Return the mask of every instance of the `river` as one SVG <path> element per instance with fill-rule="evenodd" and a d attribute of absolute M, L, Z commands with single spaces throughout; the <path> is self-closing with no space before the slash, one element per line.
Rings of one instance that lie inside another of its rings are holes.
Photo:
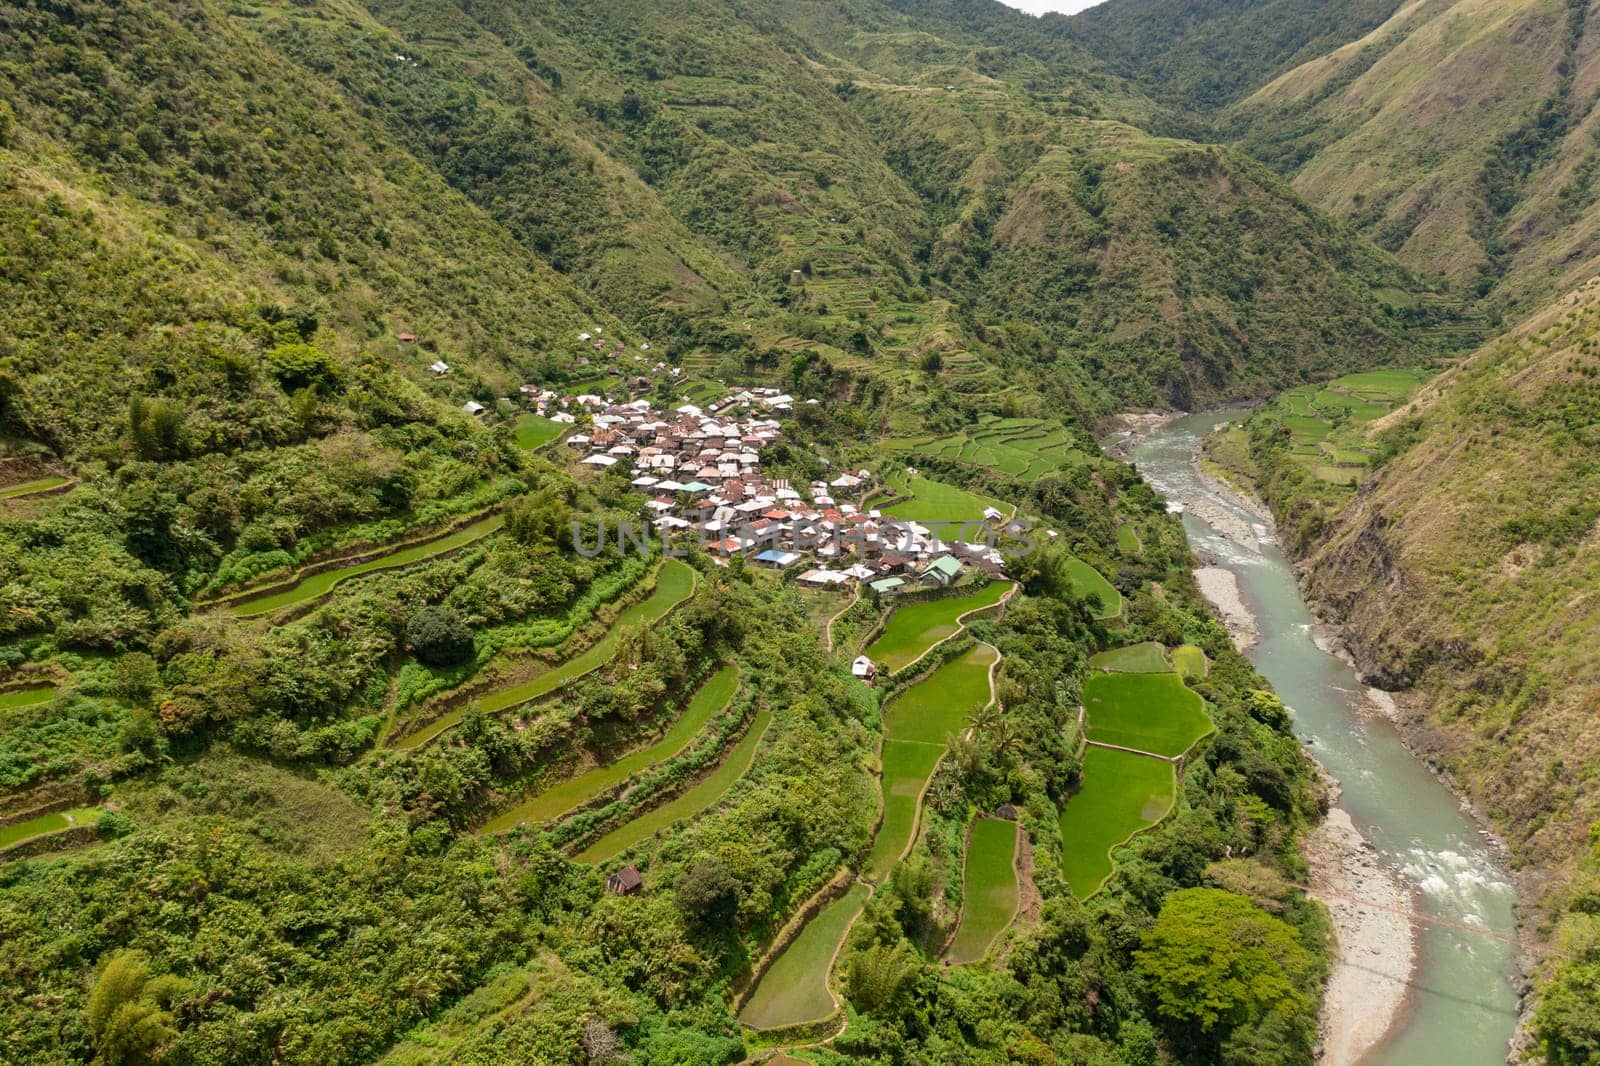
<path fill-rule="evenodd" d="M 1482 832 L 1448 788 L 1408 751 L 1392 721 L 1378 712 L 1350 666 L 1313 641 L 1313 618 L 1302 600 L 1292 567 L 1259 517 L 1198 472 L 1195 460 L 1204 435 L 1238 413 L 1208 412 L 1184 417 L 1153 430 L 1138 432 L 1128 455 L 1155 490 L 1184 509 L 1183 522 L 1195 552 L 1205 562 L 1235 574 L 1244 604 L 1255 618 L 1261 636 L 1247 654 L 1293 712 L 1295 733 L 1342 787 L 1341 806 L 1375 849 L 1382 864 L 1410 883 L 1424 917 L 1417 931 L 1416 965 L 1405 1002 L 1388 1036 L 1362 1061 L 1373 1066 L 1496 1066 L 1504 1062 L 1517 1019 L 1517 998 L 1510 982 L 1515 968 L 1514 890 Z"/>

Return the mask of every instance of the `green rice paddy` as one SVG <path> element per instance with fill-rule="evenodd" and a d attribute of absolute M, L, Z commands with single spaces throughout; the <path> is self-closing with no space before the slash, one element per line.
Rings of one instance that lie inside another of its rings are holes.
<path fill-rule="evenodd" d="M 50 833 L 89 823 L 97 819 L 102 810 L 97 807 L 81 807 L 73 809 L 48 813 L 32 819 L 0 827 L 0 848 L 5 848 Z"/>
<path fill-rule="evenodd" d="M 1174 666 L 1168 662 L 1164 645 L 1151 641 L 1109 650 L 1097 654 L 1088 660 L 1089 670 L 1112 672 L 1137 673 L 1171 673 Z"/>
<path fill-rule="evenodd" d="M 915 838 L 922 792 L 945 751 L 948 738 L 964 729 L 972 714 L 990 701 L 989 670 L 999 654 L 989 645 L 977 644 L 971 650 L 943 665 L 893 698 L 884 714 L 882 757 L 882 790 L 885 812 L 866 865 L 868 878 L 877 881 L 888 875 Z"/>
<path fill-rule="evenodd" d="M 643 813 L 626 824 L 600 838 L 576 856 L 578 861 L 593 864 L 603 863 L 673 823 L 692 818 L 715 805 L 753 764 L 763 738 L 772 721 L 772 712 L 762 710 L 755 716 L 745 734 L 715 769 L 690 788 L 663 805 Z"/>
<path fill-rule="evenodd" d="M 1096 596 L 1100 598 L 1101 607 L 1095 611 L 1095 618 L 1103 620 L 1118 618 L 1123 614 L 1123 599 L 1119 591 L 1094 567 L 1075 556 L 1068 562 L 1068 575 L 1076 595 L 1083 597 Z"/>
<path fill-rule="evenodd" d="M 56 690 L 53 685 L 43 684 L 8 690 L 0 693 L 0 710 L 18 709 L 47 703 L 55 698 Z"/>
<path fill-rule="evenodd" d="M 534 450 L 556 439 L 566 427 L 562 424 L 536 414 L 526 414 L 517 420 L 514 433 L 518 446 L 526 450 Z"/>
<path fill-rule="evenodd" d="M 828 978 L 832 963 L 851 925 L 864 907 L 869 894 L 868 887 L 857 881 L 838 899 L 828 904 L 809 920 L 800 933 L 776 959 L 767 970 L 739 1015 L 739 1022 L 758 1030 L 778 1029 L 827 1019 L 838 1009 L 828 985 Z"/>
<path fill-rule="evenodd" d="M 735 666 L 727 665 L 715 672 L 696 692 L 677 719 L 661 738 L 612 762 L 577 775 L 537 795 L 486 823 L 482 831 L 488 833 L 502 832 L 521 825 L 547 822 L 580 805 L 640 770 L 669 759 L 681 752 L 713 717 L 728 705 L 738 688 L 739 676 Z"/>
<path fill-rule="evenodd" d="M 360 563 L 307 576 L 285 590 L 248 598 L 229 604 L 226 609 L 236 617 L 246 618 L 264 615 L 318 598 L 330 592 L 343 581 L 373 572 L 406 566 L 429 560 L 468 545 L 498 530 L 505 523 L 503 514 L 494 514 L 442 537 L 396 550 Z"/>
<path fill-rule="evenodd" d="M 1170 654 L 1173 666 L 1184 679 L 1203 679 L 1209 674 L 1209 661 L 1204 651 L 1196 645 L 1184 644 L 1173 649 Z"/>
<path fill-rule="evenodd" d="M 982 522 L 985 508 L 994 507 L 1010 515 L 1012 509 L 994 500 L 958 487 L 917 475 L 900 474 L 887 480 L 890 488 L 898 494 L 910 495 L 910 499 L 885 507 L 885 513 L 907 521 L 924 522 Z M 953 538 L 958 531 L 951 530 L 947 535 Z"/>
<path fill-rule="evenodd" d="M 655 623 L 692 594 L 697 582 L 697 573 L 680 559 L 665 559 L 658 573 L 656 585 L 650 597 L 626 609 L 595 645 L 556 666 L 524 682 L 486 694 L 471 703 L 486 713 L 495 713 L 545 696 L 609 661 L 623 632 L 630 626 Z M 463 707 L 451 711 L 420 730 L 396 742 L 394 746 L 403 749 L 417 747 L 459 723 L 467 710 Z"/>
<path fill-rule="evenodd" d="M 1008 582 L 997 581 L 962 596 L 919 602 L 895 608 L 882 633 L 864 652 L 873 661 L 882 663 L 892 673 L 909 665 L 939 642 L 958 632 L 961 627 L 958 618 L 965 613 L 996 604 L 1012 585 Z"/>
<path fill-rule="evenodd" d="M 1019 891 L 1015 866 L 1018 829 L 1014 822 L 987 817 L 975 819 L 971 829 L 963 875 L 963 907 L 959 927 L 946 956 L 956 965 L 980 961 L 998 936 L 1016 916 L 1019 903 Z"/>
<path fill-rule="evenodd" d="M 910 845 L 915 836 L 922 793 L 946 749 L 944 744 L 889 740 L 882 743 L 882 763 L 883 817 L 866 864 L 865 876 L 877 882 L 888 876 Z"/>
<path fill-rule="evenodd" d="M 1063 850 L 1063 873 L 1074 895 L 1081 899 L 1094 894 L 1113 870 L 1112 851 L 1137 833 L 1161 820 L 1172 808 L 1176 792 L 1176 768 L 1171 762 L 1142 755 L 1091 746 L 1085 750 L 1081 788 L 1066 801 L 1059 819 Z"/>
<path fill-rule="evenodd" d="M 1181 755 L 1213 728 L 1200 696 L 1189 689 L 1174 672 L 1162 673 L 1117 673 L 1088 675 L 1083 684 L 1083 700 L 1087 715 L 1088 739 L 1093 742 L 1116 745 L 1168 757 Z"/>
<path fill-rule="evenodd" d="M 46 491 L 68 484 L 69 478 L 58 476 L 51 476 L 19 483 L 0 488 L 0 500 L 8 500 Z"/>

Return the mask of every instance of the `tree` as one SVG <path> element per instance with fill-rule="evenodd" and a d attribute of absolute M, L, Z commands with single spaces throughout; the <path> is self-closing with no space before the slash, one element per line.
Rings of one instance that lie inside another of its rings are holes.
<path fill-rule="evenodd" d="M 875 944 L 857 952 L 851 958 L 846 982 L 849 999 L 860 1010 L 866 1013 L 892 1015 L 908 998 L 918 967 L 915 951 L 908 942 L 902 940 L 894 944 Z"/>
<path fill-rule="evenodd" d="M 742 883 L 720 859 L 709 856 L 700 859 L 678 878 L 675 888 L 678 908 L 689 925 L 704 929 L 712 929 L 731 922 L 736 915 L 744 887 Z"/>
<path fill-rule="evenodd" d="M 101 1061 L 113 1065 L 125 1063 L 134 1064 L 157 1061 L 161 1047 L 178 1035 L 171 1010 L 172 1002 L 182 993 L 186 983 L 174 976 L 151 977 L 146 954 L 136 950 L 122 950 L 112 955 L 96 980 L 86 1008 L 86 1026 L 99 1047 Z"/>
<path fill-rule="evenodd" d="M 407 623 L 407 641 L 417 658 L 426 665 L 441 666 L 457 665 L 468 660 L 474 652 L 474 641 L 472 631 L 458 611 L 446 605 L 429 605 L 418 610 Z"/>
<path fill-rule="evenodd" d="M 1285 1020 L 1308 1019 L 1311 1002 L 1309 991 L 1315 981 L 1316 960 L 1300 943 L 1294 929 L 1240 896 L 1219 889 L 1195 888 L 1171 893 L 1135 955 L 1137 972 L 1146 980 L 1159 1016 L 1175 1026 L 1181 1035 L 1201 1044 L 1219 1041 L 1238 1028 L 1260 1026 L 1269 1015 L 1281 1015 Z"/>

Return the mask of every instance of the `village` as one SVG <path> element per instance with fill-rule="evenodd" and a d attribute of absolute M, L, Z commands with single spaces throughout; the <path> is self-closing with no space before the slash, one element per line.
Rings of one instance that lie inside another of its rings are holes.
<path fill-rule="evenodd" d="M 781 423 L 770 415 L 787 409 L 793 399 L 770 388 L 739 389 L 705 408 L 689 403 L 658 413 L 645 398 L 617 404 L 591 394 L 571 397 L 588 430 L 566 436 L 566 447 L 584 453 L 578 464 L 603 469 L 630 462 L 633 486 L 647 496 L 644 516 L 664 541 L 693 541 L 721 562 L 744 556 L 757 566 L 790 573 L 801 586 L 824 588 L 860 584 L 883 596 L 912 587 L 948 587 L 972 568 L 998 575 L 1003 564 L 993 536 L 1006 522 L 1006 515 L 991 507 L 983 519 L 959 531 L 969 539 L 943 540 L 940 525 L 897 519 L 865 504 L 876 486 L 871 470 L 850 470 L 798 487 L 763 470 L 761 450 L 782 437 Z M 549 412 L 561 399 L 542 389 L 534 400 Z M 546 417 L 580 419 L 577 413 L 558 409 Z"/>

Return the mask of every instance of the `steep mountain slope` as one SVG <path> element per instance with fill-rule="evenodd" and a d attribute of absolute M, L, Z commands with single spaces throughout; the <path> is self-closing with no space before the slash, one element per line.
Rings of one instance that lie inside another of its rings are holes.
<path fill-rule="evenodd" d="M 1109 0 L 1068 18 L 1046 17 L 1043 21 L 1081 43 L 1086 49 L 1172 107 L 1208 113 L 1249 93 L 1282 72 L 1339 48 L 1382 24 L 1400 5 L 1401 0 L 1349 0 L 1337 3 L 1308 0 Z"/>
<path fill-rule="evenodd" d="M 1499 305 L 1523 308 L 1572 287 L 1593 271 L 1600 250 L 1594 181 L 1600 120 L 1593 109 L 1600 84 L 1595 31 L 1586 3 L 1561 0 L 1421 0 L 1405 5 L 1373 31 L 1281 75 L 1233 107 L 1224 120 L 1247 148 L 1291 175 L 1298 190 L 1362 230 L 1417 270 L 1439 273 L 1458 287 L 1494 293 Z"/>

